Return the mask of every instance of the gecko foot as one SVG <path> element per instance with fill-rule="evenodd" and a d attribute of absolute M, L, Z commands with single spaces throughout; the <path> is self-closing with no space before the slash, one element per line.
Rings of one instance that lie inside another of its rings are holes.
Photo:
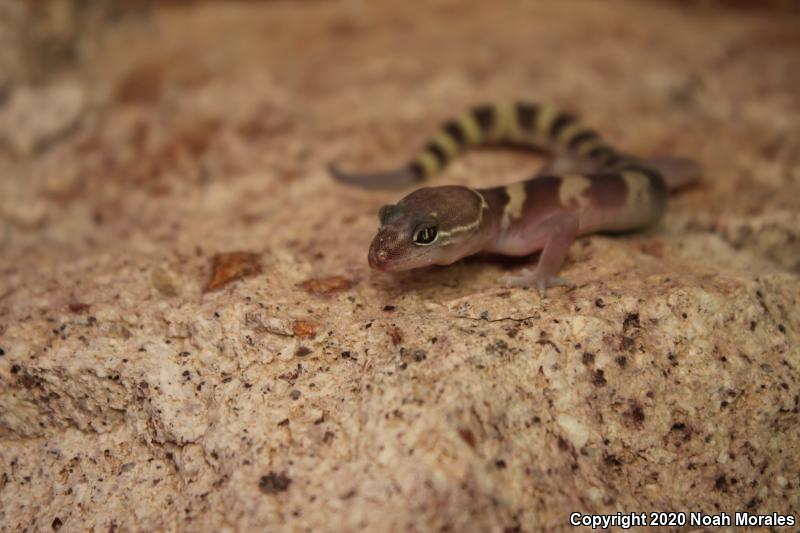
<path fill-rule="evenodd" d="M 502 276 L 499 281 L 502 285 L 510 287 L 523 287 L 527 288 L 532 287 L 536 288 L 540 295 L 544 296 L 547 288 L 558 286 L 570 286 L 574 284 L 567 279 L 556 276 L 539 276 L 536 272 L 528 269 L 523 269 L 521 275 L 511 276 Z"/>

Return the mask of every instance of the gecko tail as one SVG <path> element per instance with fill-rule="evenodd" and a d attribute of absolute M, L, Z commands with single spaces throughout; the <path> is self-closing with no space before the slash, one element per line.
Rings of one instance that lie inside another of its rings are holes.
<path fill-rule="evenodd" d="M 368 173 L 349 173 L 343 171 L 333 164 L 328 164 L 328 170 L 332 177 L 338 181 L 345 184 L 368 189 L 388 189 L 399 188 L 414 184 L 422 180 L 423 176 L 420 168 L 415 165 L 404 166 L 398 169 L 388 171 Z"/>
<path fill-rule="evenodd" d="M 645 159 L 646 164 L 656 170 L 661 174 L 665 181 L 669 190 L 673 191 L 681 189 L 699 182 L 702 172 L 702 168 L 698 162 L 690 158 L 680 157 L 662 156 Z"/>

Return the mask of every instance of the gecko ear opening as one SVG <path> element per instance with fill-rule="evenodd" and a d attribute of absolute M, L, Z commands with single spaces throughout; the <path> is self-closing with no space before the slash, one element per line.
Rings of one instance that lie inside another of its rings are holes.
<path fill-rule="evenodd" d="M 400 206 L 392 204 L 393 205 L 385 205 L 380 208 L 378 213 L 378 217 L 381 225 L 385 225 L 390 223 L 396 220 L 402 216 L 403 209 Z"/>

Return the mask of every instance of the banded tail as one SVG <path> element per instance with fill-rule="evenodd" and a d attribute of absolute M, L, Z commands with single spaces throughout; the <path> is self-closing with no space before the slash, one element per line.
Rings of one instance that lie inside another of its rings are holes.
<path fill-rule="evenodd" d="M 502 103 L 475 107 L 443 125 L 433 138 L 413 161 L 397 170 L 361 174 L 344 172 L 334 165 L 329 165 L 329 171 L 334 178 L 341 182 L 366 188 L 392 188 L 405 186 L 422 181 L 440 171 L 454 158 L 463 151 L 471 147 L 503 144 L 560 151 L 591 161 L 598 169 L 621 164 L 626 158 L 602 140 L 594 130 L 585 126 L 572 115 L 548 106 L 530 103 Z"/>

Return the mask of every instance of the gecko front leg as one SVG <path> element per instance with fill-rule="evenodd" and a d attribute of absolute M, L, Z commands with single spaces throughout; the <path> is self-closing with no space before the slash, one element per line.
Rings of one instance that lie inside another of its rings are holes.
<path fill-rule="evenodd" d="M 522 287 L 535 287 L 542 297 L 548 287 L 570 284 L 566 279 L 557 276 L 566 258 L 570 246 L 574 241 L 578 233 L 579 223 L 578 216 L 571 212 L 564 212 L 549 217 L 518 238 L 524 238 L 530 242 L 534 252 L 544 241 L 539 261 L 534 270 L 524 270 L 522 275 L 504 277 L 500 280 L 504 285 Z"/>

